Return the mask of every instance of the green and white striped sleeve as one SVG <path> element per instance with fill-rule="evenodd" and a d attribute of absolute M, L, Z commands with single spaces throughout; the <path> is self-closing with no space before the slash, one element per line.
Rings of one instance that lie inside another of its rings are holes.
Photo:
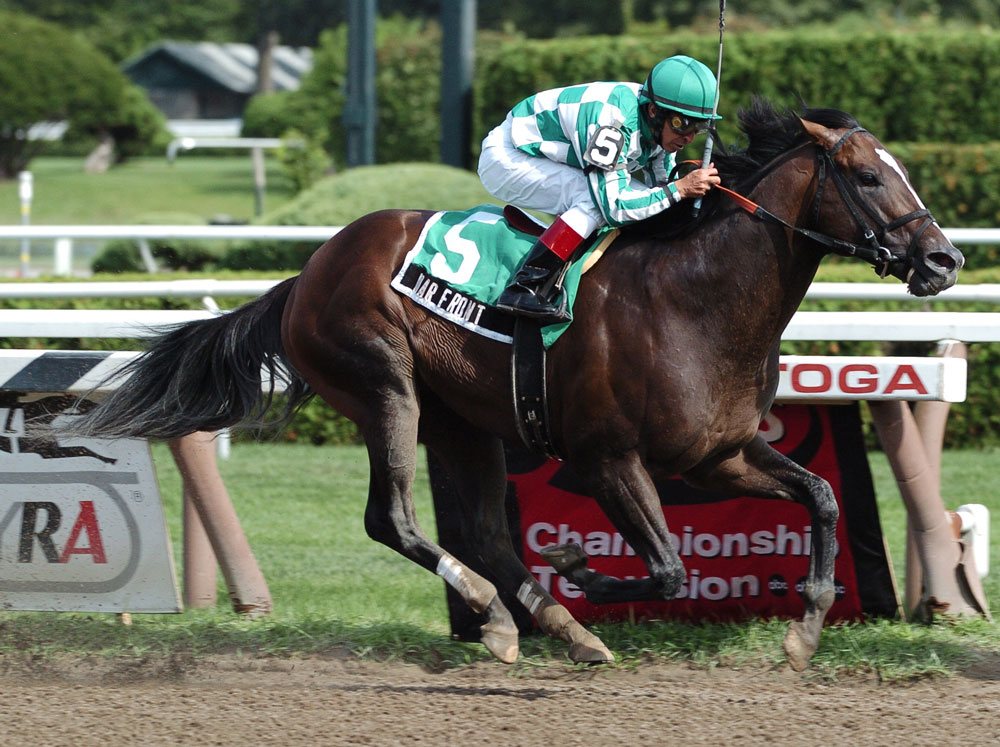
<path fill-rule="evenodd" d="M 675 205 L 682 200 L 673 182 L 661 187 L 648 188 L 634 181 L 631 174 L 624 169 L 605 171 L 596 169 L 590 172 L 588 181 L 591 194 L 595 204 L 610 225 L 619 226 L 649 218 Z"/>
<path fill-rule="evenodd" d="M 656 185 L 664 185 L 668 183 L 669 175 L 676 163 L 674 154 L 669 154 L 661 149 L 660 152 L 648 161 L 646 168 L 653 177 L 654 181 L 652 183 Z"/>

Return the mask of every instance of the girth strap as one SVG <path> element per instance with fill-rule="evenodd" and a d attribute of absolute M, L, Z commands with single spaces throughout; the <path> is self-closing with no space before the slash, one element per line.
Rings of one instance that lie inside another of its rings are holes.
<path fill-rule="evenodd" d="M 549 432 L 545 368 L 545 350 L 541 334 L 541 325 L 535 320 L 517 316 L 515 323 L 512 347 L 511 370 L 516 427 L 523 443 L 530 451 L 539 452 L 549 458 L 557 457 Z"/>

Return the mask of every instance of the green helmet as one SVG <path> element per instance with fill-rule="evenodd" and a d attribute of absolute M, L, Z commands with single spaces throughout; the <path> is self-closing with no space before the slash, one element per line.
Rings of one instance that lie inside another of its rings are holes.
<path fill-rule="evenodd" d="M 716 79 L 708 67 L 693 58 L 683 55 L 677 55 L 663 60 L 654 67 L 640 91 L 640 103 L 654 102 L 658 107 L 672 110 L 696 119 L 721 119 L 720 115 L 713 115 L 717 86 Z"/>

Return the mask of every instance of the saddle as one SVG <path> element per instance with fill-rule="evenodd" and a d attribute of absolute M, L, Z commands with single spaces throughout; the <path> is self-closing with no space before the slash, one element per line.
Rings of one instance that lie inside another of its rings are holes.
<path fill-rule="evenodd" d="M 519 435 L 524 445 L 531 451 L 540 453 L 549 458 L 559 458 L 551 439 L 547 409 L 547 390 L 545 372 L 546 348 L 542 333 L 542 325 L 536 320 L 524 317 L 517 317 L 514 325 L 511 366 L 514 411 Z M 545 228 L 515 206 L 507 205 L 503 211 L 504 217 L 513 228 L 538 237 Z M 616 230 L 609 233 L 592 252 L 583 265 L 581 275 L 586 272 L 598 261 L 617 235 Z M 563 283 L 560 276 L 558 283 Z"/>
<path fill-rule="evenodd" d="M 511 205 L 506 205 L 503 209 L 503 216 L 511 227 L 523 233 L 538 237 L 543 233 L 546 227 L 531 216 L 515 206 Z"/>

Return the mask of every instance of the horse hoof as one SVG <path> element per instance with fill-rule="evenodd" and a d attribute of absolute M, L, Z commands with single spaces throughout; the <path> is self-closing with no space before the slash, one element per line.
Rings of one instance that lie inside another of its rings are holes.
<path fill-rule="evenodd" d="M 586 663 L 590 664 L 607 663 L 615 661 L 615 657 L 604 645 L 600 640 L 595 638 L 594 641 L 586 643 L 576 643 L 572 644 L 569 650 L 569 658 L 575 663 Z"/>
<path fill-rule="evenodd" d="M 540 556 L 547 562 L 561 575 L 580 569 L 586 569 L 588 558 L 580 544 L 573 543 L 568 545 L 546 547 L 539 551 Z"/>
<path fill-rule="evenodd" d="M 799 621 L 792 621 L 782 643 L 788 661 L 792 669 L 797 672 L 804 671 L 809 665 L 810 660 L 819 645 L 811 642 L 805 625 Z"/>
<path fill-rule="evenodd" d="M 505 664 L 513 664 L 517 659 L 519 650 L 518 635 L 516 631 L 511 633 L 484 624 L 481 628 L 481 641 L 495 658 Z"/>

